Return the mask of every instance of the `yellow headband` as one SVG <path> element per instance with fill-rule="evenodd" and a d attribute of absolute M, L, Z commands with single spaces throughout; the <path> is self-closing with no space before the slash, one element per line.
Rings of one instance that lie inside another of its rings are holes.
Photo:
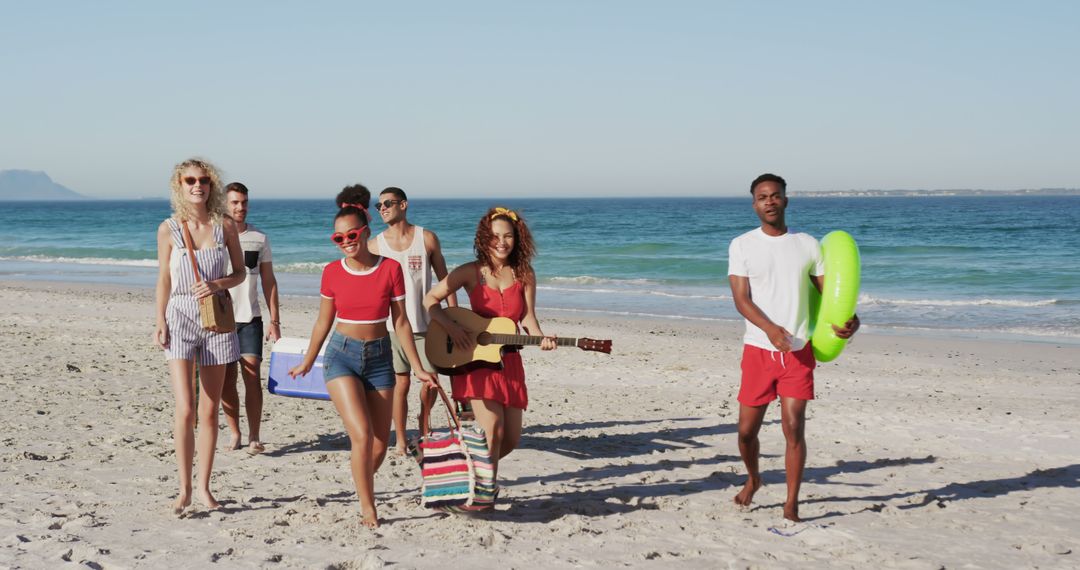
<path fill-rule="evenodd" d="M 519 221 L 516 213 L 512 210 L 500 207 L 494 208 L 494 212 L 491 216 L 492 220 L 501 215 L 507 216 L 508 217 L 515 222 Z"/>

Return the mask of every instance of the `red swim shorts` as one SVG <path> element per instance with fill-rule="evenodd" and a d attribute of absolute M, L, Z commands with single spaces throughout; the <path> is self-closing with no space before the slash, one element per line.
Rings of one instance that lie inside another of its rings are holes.
<path fill-rule="evenodd" d="M 786 352 L 771 351 L 745 344 L 741 365 L 742 377 L 738 400 L 741 404 L 749 406 L 760 406 L 770 403 L 779 396 L 807 400 L 814 400 L 814 378 L 813 371 L 817 364 L 809 342 L 800 351 Z"/>

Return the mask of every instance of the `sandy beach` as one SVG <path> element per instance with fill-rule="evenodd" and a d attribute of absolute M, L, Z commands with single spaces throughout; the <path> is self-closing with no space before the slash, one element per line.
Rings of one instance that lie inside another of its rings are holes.
<path fill-rule="evenodd" d="M 347 438 L 330 403 L 266 396 L 263 433 L 269 451 L 258 456 L 223 451 L 220 437 L 212 486 L 223 510 L 192 509 L 179 518 L 168 509 L 177 487 L 171 430 L 172 402 L 164 356 L 151 342 L 153 291 L 112 286 L 0 282 L 0 482 L 0 567 L 57 567 L 69 562 L 93 568 L 149 567 L 418 568 L 465 564 L 475 568 L 754 567 L 1048 568 L 1080 566 L 1080 440 L 1075 411 L 1080 380 L 1080 348 L 1074 345 L 893 336 L 862 332 L 838 361 L 818 367 L 816 400 L 808 407 L 808 457 L 800 524 L 782 520 L 784 445 L 775 405 L 761 434 L 765 484 L 749 510 L 731 503 L 744 478 L 735 440 L 741 323 L 570 317 L 538 311 L 548 333 L 613 339 L 611 356 L 570 349 L 524 353 L 531 399 L 521 448 L 506 459 L 501 470 L 503 493 L 495 513 L 473 517 L 429 513 L 418 505 L 420 474 L 412 459 L 390 456 L 375 477 L 382 527 L 373 532 L 362 527 L 347 464 Z M 282 318 L 284 335 L 307 337 L 314 318 L 315 298 L 285 297 Z"/>

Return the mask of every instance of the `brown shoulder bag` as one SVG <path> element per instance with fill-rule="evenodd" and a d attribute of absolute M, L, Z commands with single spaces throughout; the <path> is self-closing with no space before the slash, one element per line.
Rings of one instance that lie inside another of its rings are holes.
<path fill-rule="evenodd" d="M 223 291 L 198 299 L 201 324 L 204 329 L 218 333 L 235 332 L 236 326 L 232 303 L 228 290 Z M 183 221 L 183 236 L 192 266 L 196 284 L 202 280 L 193 246 L 193 240 L 186 221 Z"/>

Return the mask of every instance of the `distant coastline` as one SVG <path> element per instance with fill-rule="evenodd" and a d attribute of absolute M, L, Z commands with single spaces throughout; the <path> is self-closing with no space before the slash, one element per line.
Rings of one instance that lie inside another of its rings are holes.
<path fill-rule="evenodd" d="M 959 196 L 1069 196 L 1080 195 L 1080 188 L 1042 188 L 1040 189 L 1001 190 L 961 189 L 926 190 L 922 189 L 910 190 L 906 189 L 884 190 L 875 189 L 863 190 L 819 191 L 791 191 L 790 196 L 827 198 L 846 197 L 934 197 Z"/>

